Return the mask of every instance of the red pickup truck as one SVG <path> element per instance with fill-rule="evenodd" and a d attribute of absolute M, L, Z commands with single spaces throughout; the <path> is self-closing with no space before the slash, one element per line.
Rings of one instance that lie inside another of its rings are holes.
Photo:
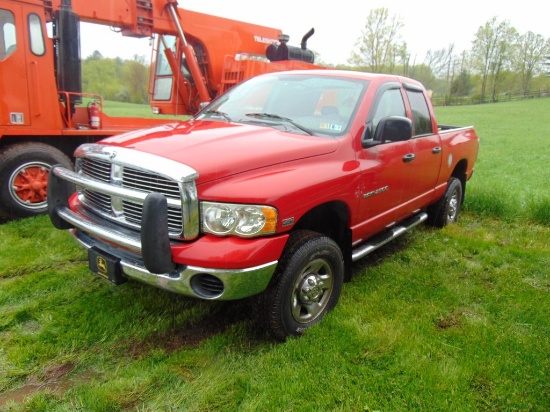
<path fill-rule="evenodd" d="M 131 278 L 184 295 L 211 300 L 229 300 L 253 296 L 263 323 L 277 340 L 301 334 L 337 304 L 344 282 L 351 279 L 352 263 L 423 221 L 438 227 L 456 221 L 477 156 L 478 139 L 472 127 L 438 126 L 428 95 L 420 82 L 404 77 L 347 71 L 311 70 L 260 75 L 237 86 L 207 106 L 191 119 L 108 138 L 97 144 L 84 144 L 75 151 L 76 171 L 55 165 L 50 172 L 48 204 L 51 221 L 58 229 L 69 229 L 79 242 L 88 249 L 90 269 L 117 284 Z"/>

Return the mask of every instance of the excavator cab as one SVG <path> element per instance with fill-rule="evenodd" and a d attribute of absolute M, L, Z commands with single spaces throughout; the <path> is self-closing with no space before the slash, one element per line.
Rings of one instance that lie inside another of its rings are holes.
<path fill-rule="evenodd" d="M 180 50 L 178 38 L 173 35 L 157 35 L 155 41 L 153 64 L 150 69 L 150 83 L 151 103 L 154 113 L 161 114 L 168 114 L 182 115 L 193 113 L 197 110 L 200 98 L 195 89 L 195 82 L 188 65 L 186 56 Z"/>

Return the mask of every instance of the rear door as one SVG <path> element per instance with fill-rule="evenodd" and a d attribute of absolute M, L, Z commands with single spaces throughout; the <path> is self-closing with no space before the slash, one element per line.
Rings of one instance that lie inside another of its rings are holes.
<path fill-rule="evenodd" d="M 441 168 L 442 151 L 440 135 L 433 132 L 436 127 L 435 119 L 432 118 L 426 95 L 421 88 L 415 85 L 408 84 L 404 84 L 405 90 L 410 107 L 413 123 L 413 140 L 412 138 L 414 160 L 410 162 L 413 167 L 409 199 L 410 204 L 409 209 L 413 210 L 424 207 L 430 202 L 433 197 Z"/>

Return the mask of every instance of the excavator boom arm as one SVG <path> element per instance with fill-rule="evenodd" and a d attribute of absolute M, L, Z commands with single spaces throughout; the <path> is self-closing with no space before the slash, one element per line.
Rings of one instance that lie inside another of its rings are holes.
<path fill-rule="evenodd" d="M 117 1 L 107 0 L 82 1 L 58 0 L 44 0 L 47 18 L 51 21 L 55 12 L 65 7 L 71 7 L 81 21 L 91 23 L 116 27 L 120 29 L 122 35 L 133 37 L 151 37 L 154 33 L 171 34 L 177 34 L 177 30 L 166 6 L 178 4 L 175 0 L 153 0 L 149 1 L 137 0 L 122 0 Z"/>

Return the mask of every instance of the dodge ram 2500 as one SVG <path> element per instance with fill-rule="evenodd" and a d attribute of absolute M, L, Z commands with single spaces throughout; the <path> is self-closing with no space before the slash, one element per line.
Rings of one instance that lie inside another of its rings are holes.
<path fill-rule="evenodd" d="M 77 240 L 88 249 L 90 269 L 117 284 L 132 279 L 195 298 L 230 300 L 253 296 L 264 324 L 277 340 L 301 334 L 337 304 L 344 282 L 351 279 L 352 263 L 424 221 L 439 228 L 456 220 L 463 202 L 466 184 L 473 172 L 478 150 L 478 139 L 473 127 L 438 126 L 427 91 L 417 81 L 399 76 L 328 70 L 312 70 L 274 73 L 255 77 L 229 90 L 190 119 L 107 138 L 99 143 L 81 145 L 76 151 L 75 171 L 57 165 L 50 170 L 48 205 L 52 223 L 59 229 L 69 229 Z"/>

